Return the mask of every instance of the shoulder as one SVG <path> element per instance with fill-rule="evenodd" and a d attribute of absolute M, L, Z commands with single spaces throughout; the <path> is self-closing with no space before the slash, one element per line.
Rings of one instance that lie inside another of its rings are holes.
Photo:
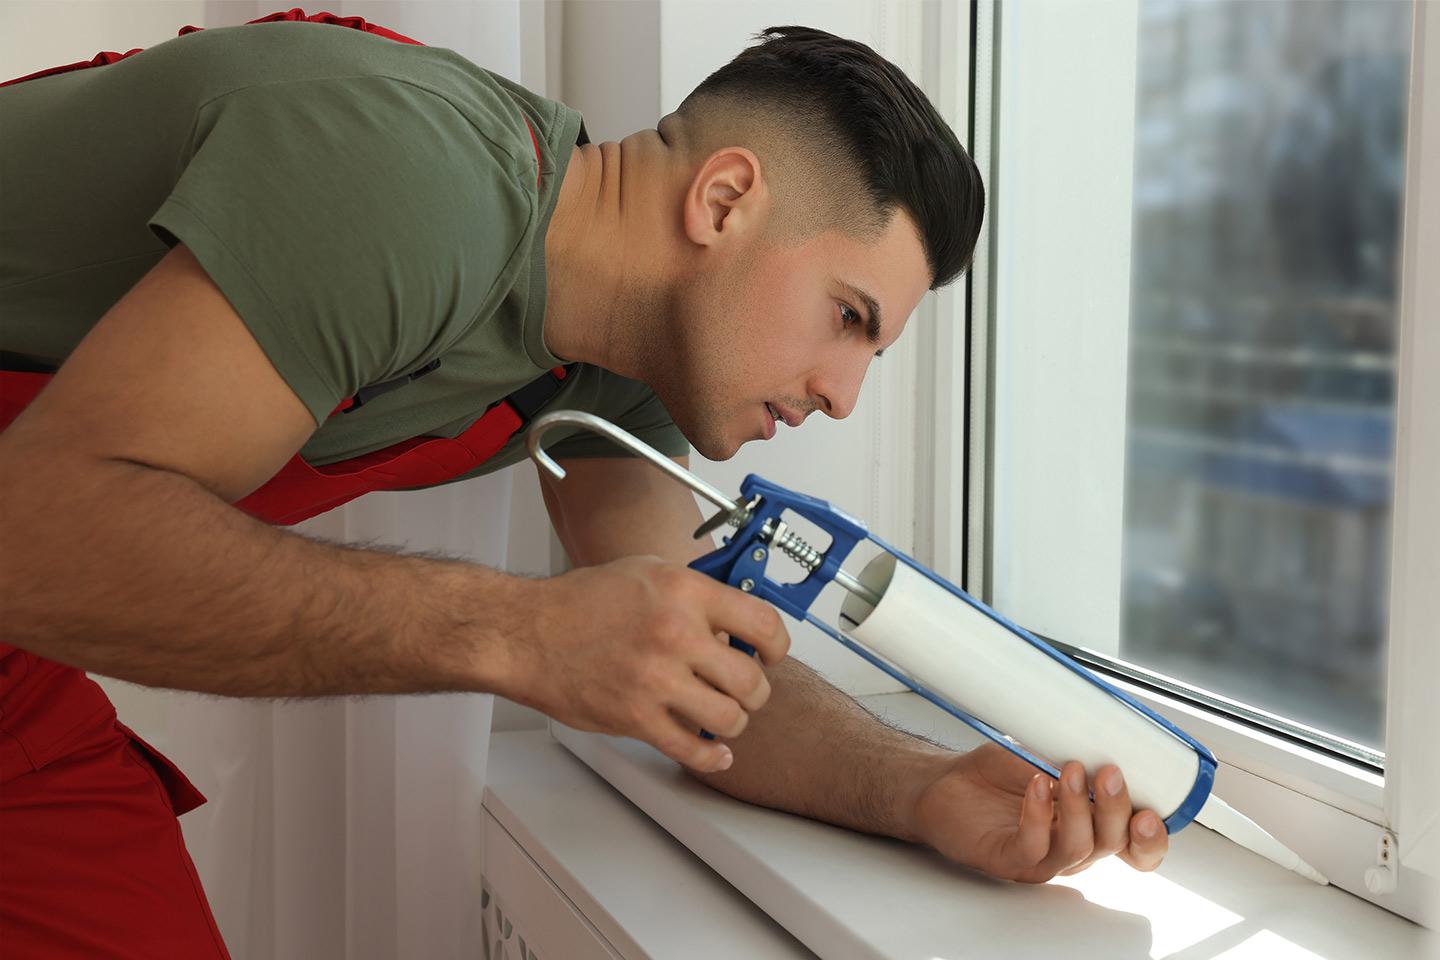
<path fill-rule="evenodd" d="M 548 128 L 560 106 L 529 94 L 523 108 L 516 95 L 523 89 L 447 48 L 403 43 L 339 25 L 301 22 L 273 22 L 203 30 L 158 44 L 105 70 L 148 75 L 150 81 L 186 84 L 194 89 L 198 109 L 212 109 L 242 100 L 264 99 L 300 103 L 311 99 L 316 107 L 328 111 L 327 123 L 394 125 L 397 134 L 433 138 L 436 152 L 443 156 L 446 140 L 453 140 L 458 124 L 490 154 L 509 165 L 534 168 L 535 158 L 526 113 Z M 427 138 L 413 146 L 429 146 Z"/>

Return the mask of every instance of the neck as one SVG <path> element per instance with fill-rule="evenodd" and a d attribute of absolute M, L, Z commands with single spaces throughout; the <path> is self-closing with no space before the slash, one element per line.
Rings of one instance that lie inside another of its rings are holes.
<path fill-rule="evenodd" d="M 669 297 L 668 266 L 663 257 L 668 232 L 679 228 L 665 219 L 670 149 L 654 130 L 637 133 L 620 141 L 574 148 L 546 235 L 546 308 L 544 331 L 546 347 L 561 360 L 591 363 L 630 378 L 645 379 L 648 349 L 661 335 Z"/>

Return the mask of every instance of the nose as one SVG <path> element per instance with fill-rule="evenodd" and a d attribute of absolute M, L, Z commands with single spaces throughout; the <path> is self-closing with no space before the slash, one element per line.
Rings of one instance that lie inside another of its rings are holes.
<path fill-rule="evenodd" d="M 841 420 L 851 415 L 858 401 L 858 395 L 869 366 L 869 356 L 861 363 L 848 363 L 830 377 L 823 377 L 815 383 L 812 393 L 816 399 L 817 407 L 833 419 Z"/>

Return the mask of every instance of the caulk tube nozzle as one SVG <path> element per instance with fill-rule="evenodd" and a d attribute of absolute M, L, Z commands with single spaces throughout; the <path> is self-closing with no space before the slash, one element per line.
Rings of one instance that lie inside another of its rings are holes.
<path fill-rule="evenodd" d="M 1225 836 L 1234 842 L 1260 855 L 1321 885 L 1329 885 L 1328 879 L 1278 840 L 1253 821 L 1230 806 L 1212 793 L 1195 819 L 1203 825 Z"/>

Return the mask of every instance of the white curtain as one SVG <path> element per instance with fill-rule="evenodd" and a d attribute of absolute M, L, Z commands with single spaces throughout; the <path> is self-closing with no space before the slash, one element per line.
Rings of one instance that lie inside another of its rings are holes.
<path fill-rule="evenodd" d="M 209 798 L 210 802 L 182 818 L 185 835 L 228 947 L 237 959 L 322 960 L 329 958 L 477 957 L 483 954 L 480 932 L 480 810 L 493 702 L 490 695 L 377 696 L 279 703 L 169 694 L 165 749 Z M 507 550 L 512 477 L 506 473 L 455 486 L 405 494 L 374 494 L 301 526 L 304 532 L 328 539 L 375 542 L 455 555 L 503 568 Z"/>
<path fill-rule="evenodd" d="M 490 695 L 341 698 L 288 702 L 239 700 L 151 690 L 102 679 L 123 718 L 175 761 L 210 800 L 180 821 L 228 948 L 236 959 L 327 960 L 334 958 L 476 958 L 484 955 L 480 931 L 481 805 L 493 705 Z M 371 495 L 296 528 L 325 539 L 384 543 L 419 551 L 440 551 L 501 569 L 509 557 L 544 555 L 545 528 L 530 489 L 512 501 L 512 483 L 530 484 L 529 476 L 505 473 L 423 492 Z M 446 47 L 545 94 L 546 6 L 519 0 L 301 3 L 306 12 L 359 16 L 430 45 Z M 185 23 L 216 27 L 238 24 L 295 5 L 244 0 L 207 0 L 201 3 L 87 4 L 89 33 L 54 63 L 87 58 L 100 49 L 125 49 L 167 40 Z M 26 7 L 37 37 L 48 20 L 58 28 L 67 14 L 56 6 L 33 4 Z M 156 34 L 139 37 L 131 20 L 142 13 Z M 546 573 L 533 562 L 523 562 L 521 572 Z M 17 62 L 13 76 L 39 68 Z"/>

